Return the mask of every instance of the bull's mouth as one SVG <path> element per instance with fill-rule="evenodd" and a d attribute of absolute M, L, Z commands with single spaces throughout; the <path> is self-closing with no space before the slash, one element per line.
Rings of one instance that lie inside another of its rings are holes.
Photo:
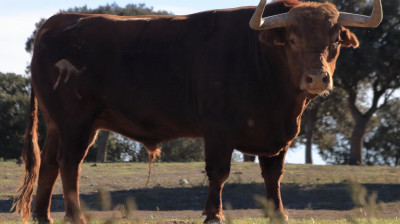
<path fill-rule="evenodd" d="M 330 88 L 327 88 L 323 89 L 303 89 L 303 91 L 307 94 L 305 95 L 318 96 L 326 96 L 330 94 L 332 89 Z"/>
<path fill-rule="evenodd" d="M 302 78 L 300 84 L 300 89 L 303 91 L 307 92 L 308 94 L 319 95 L 329 95 L 330 92 L 333 88 L 333 81 L 330 74 L 326 72 L 323 72 L 314 74 L 306 73 Z"/>

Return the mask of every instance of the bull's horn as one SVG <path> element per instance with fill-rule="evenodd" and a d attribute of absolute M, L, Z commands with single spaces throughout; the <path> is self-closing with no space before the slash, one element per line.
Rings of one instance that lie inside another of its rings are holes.
<path fill-rule="evenodd" d="M 271 16 L 263 18 L 262 17 L 266 4 L 266 0 L 261 0 L 254 13 L 249 23 L 250 28 L 254 29 L 255 30 L 263 30 L 286 26 L 288 18 L 288 13 L 285 13 Z"/>
<path fill-rule="evenodd" d="M 380 23 L 382 20 L 383 16 L 381 0 L 374 0 L 374 3 L 372 12 L 370 16 L 367 16 L 355 14 L 340 12 L 339 18 L 338 19 L 338 23 L 344 26 L 365 27 L 377 27 Z"/>

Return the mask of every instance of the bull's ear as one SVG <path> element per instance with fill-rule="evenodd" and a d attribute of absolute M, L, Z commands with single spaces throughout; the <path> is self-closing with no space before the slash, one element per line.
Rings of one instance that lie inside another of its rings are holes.
<path fill-rule="evenodd" d="M 263 43 L 270 46 L 279 45 L 285 45 L 286 42 L 285 39 L 284 31 L 280 29 L 269 29 L 271 30 L 266 30 L 261 32 L 259 35 L 259 40 Z"/>
<path fill-rule="evenodd" d="M 341 42 L 342 46 L 346 47 L 350 47 L 357 48 L 359 46 L 359 42 L 355 34 L 353 33 L 349 30 L 343 27 L 342 26 L 341 35 L 340 33 Z"/>

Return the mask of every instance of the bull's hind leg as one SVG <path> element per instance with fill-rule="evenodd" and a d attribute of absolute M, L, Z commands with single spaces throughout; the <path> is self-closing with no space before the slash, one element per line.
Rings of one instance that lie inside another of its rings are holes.
<path fill-rule="evenodd" d="M 58 177 L 59 173 L 59 169 L 57 161 L 56 161 L 58 149 L 58 140 L 59 136 L 57 130 L 53 128 L 51 124 L 48 124 L 48 128 L 45 145 L 42 151 L 40 168 L 38 184 L 34 206 L 33 211 L 33 217 L 40 223 L 52 223 L 53 221 L 50 216 L 51 197 L 55 183 Z"/>
<path fill-rule="evenodd" d="M 60 136 L 60 150 L 58 159 L 62 181 L 64 199 L 66 214 L 66 219 L 75 223 L 86 223 L 85 218 L 80 208 L 79 191 L 79 180 L 81 168 L 81 164 L 85 157 L 90 146 L 94 142 L 96 131 L 89 125 L 81 125 L 78 127 L 74 125 L 74 127 L 69 127 L 64 129 Z"/>
<path fill-rule="evenodd" d="M 205 223 L 210 222 L 220 222 L 225 220 L 224 216 L 222 212 L 222 191 L 224 184 L 229 177 L 231 158 L 233 151 L 233 147 L 215 136 L 213 137 L 205 138 L 205 154 L 206 170 L 209 180 L 209 185 L 207 199 L 205 209 L 206 218 Z"/>
<path fill-rule="evenodd" d="M 275 207 L 276 211 L 282 215 L 283 219 L 287 220 L 288 216 L 284 210 L 281 198 L 280 187 L 280 181 L 282 176 L 284 172 L 284 161 L 286 153 L 286 150 L 282 150 L 279 155 L 272 157 L 265 157 L 259 156 L 260 167 L 262 171 L 262 175 L 264 179 L 266 191 L 266 197 L 268 201 L 272 201 Z"/>

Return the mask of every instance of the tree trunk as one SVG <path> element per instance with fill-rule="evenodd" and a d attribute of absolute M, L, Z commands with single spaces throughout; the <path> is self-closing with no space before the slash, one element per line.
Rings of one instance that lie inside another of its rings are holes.
<path fill-rule="evenodd" d="M 351 165 L 359 165 L 363 164 L 362 154 L 363 144 L 365 134 L 368 122 L 369 122 L 372 116 L 376 111 L 378 109 L 377 104 L 382 93 L 376 90 L 375 83 L 374 84 L 374 90 L 373 101 L 371 106 L 367 112 L 363 114 L 357 107 L 356 104 L 357 93 L 351 89 L 345 90 L 349 93 L 348 101 L 350 110 L 353 118 L 355 122 L 355 126 L 354 126 L 351 138 L 351 143 L 349 163 Z"/>
<path fill-rule="evenodd" d="M 98 145 L 96 157 L 96 161 L 99 162 L 106 162 L 107 160 L 107 145 L 110 132 L 106 131 L 100 131 L 97 141 Z"/>
<path fill-rule="evenodd" d="M 255 158 L 257 157 L 251 155 L 243 154 L 244 162 L 255 162 Z"/>
<path fill-rule="evenodd" d="M 305 159 L 305 163 L 308 164 L 312 164 L 312 148 L 314 129 L 313 118 L 310 117 L 313 114 L 309 113 L 310 114 L 308 119 L 307 118 L 307 123 L 305 128 L 306 134 L 306 140 Z"/>
<path fill-rule="evenodd" d="M 356 118 L 356 123 L 353 130 L 351 138 L 351 144 L 350 153 L 349 164 L 352 165 L 359 165 L 363 164 L 362 152 L 364 140 L 364 136 L 366 131 L 366 127 L 370 119 L 369 118 L 364 116 L 359 116 L 361 117 Z"/>
<path fill-rule="evenodd" d="M 313 104 L 304 114 L 305 118 L 303 121 L 305 122 L 305 128 L 304 126 L 305 132 L 306 141 L 305 146 L 306 146 L 305 151 L 305 163 L 308 164 L 312 164 L 312 146 L 314 139 L 314 129 L 321 103 L 321 102 L 317 104 Z"/>

